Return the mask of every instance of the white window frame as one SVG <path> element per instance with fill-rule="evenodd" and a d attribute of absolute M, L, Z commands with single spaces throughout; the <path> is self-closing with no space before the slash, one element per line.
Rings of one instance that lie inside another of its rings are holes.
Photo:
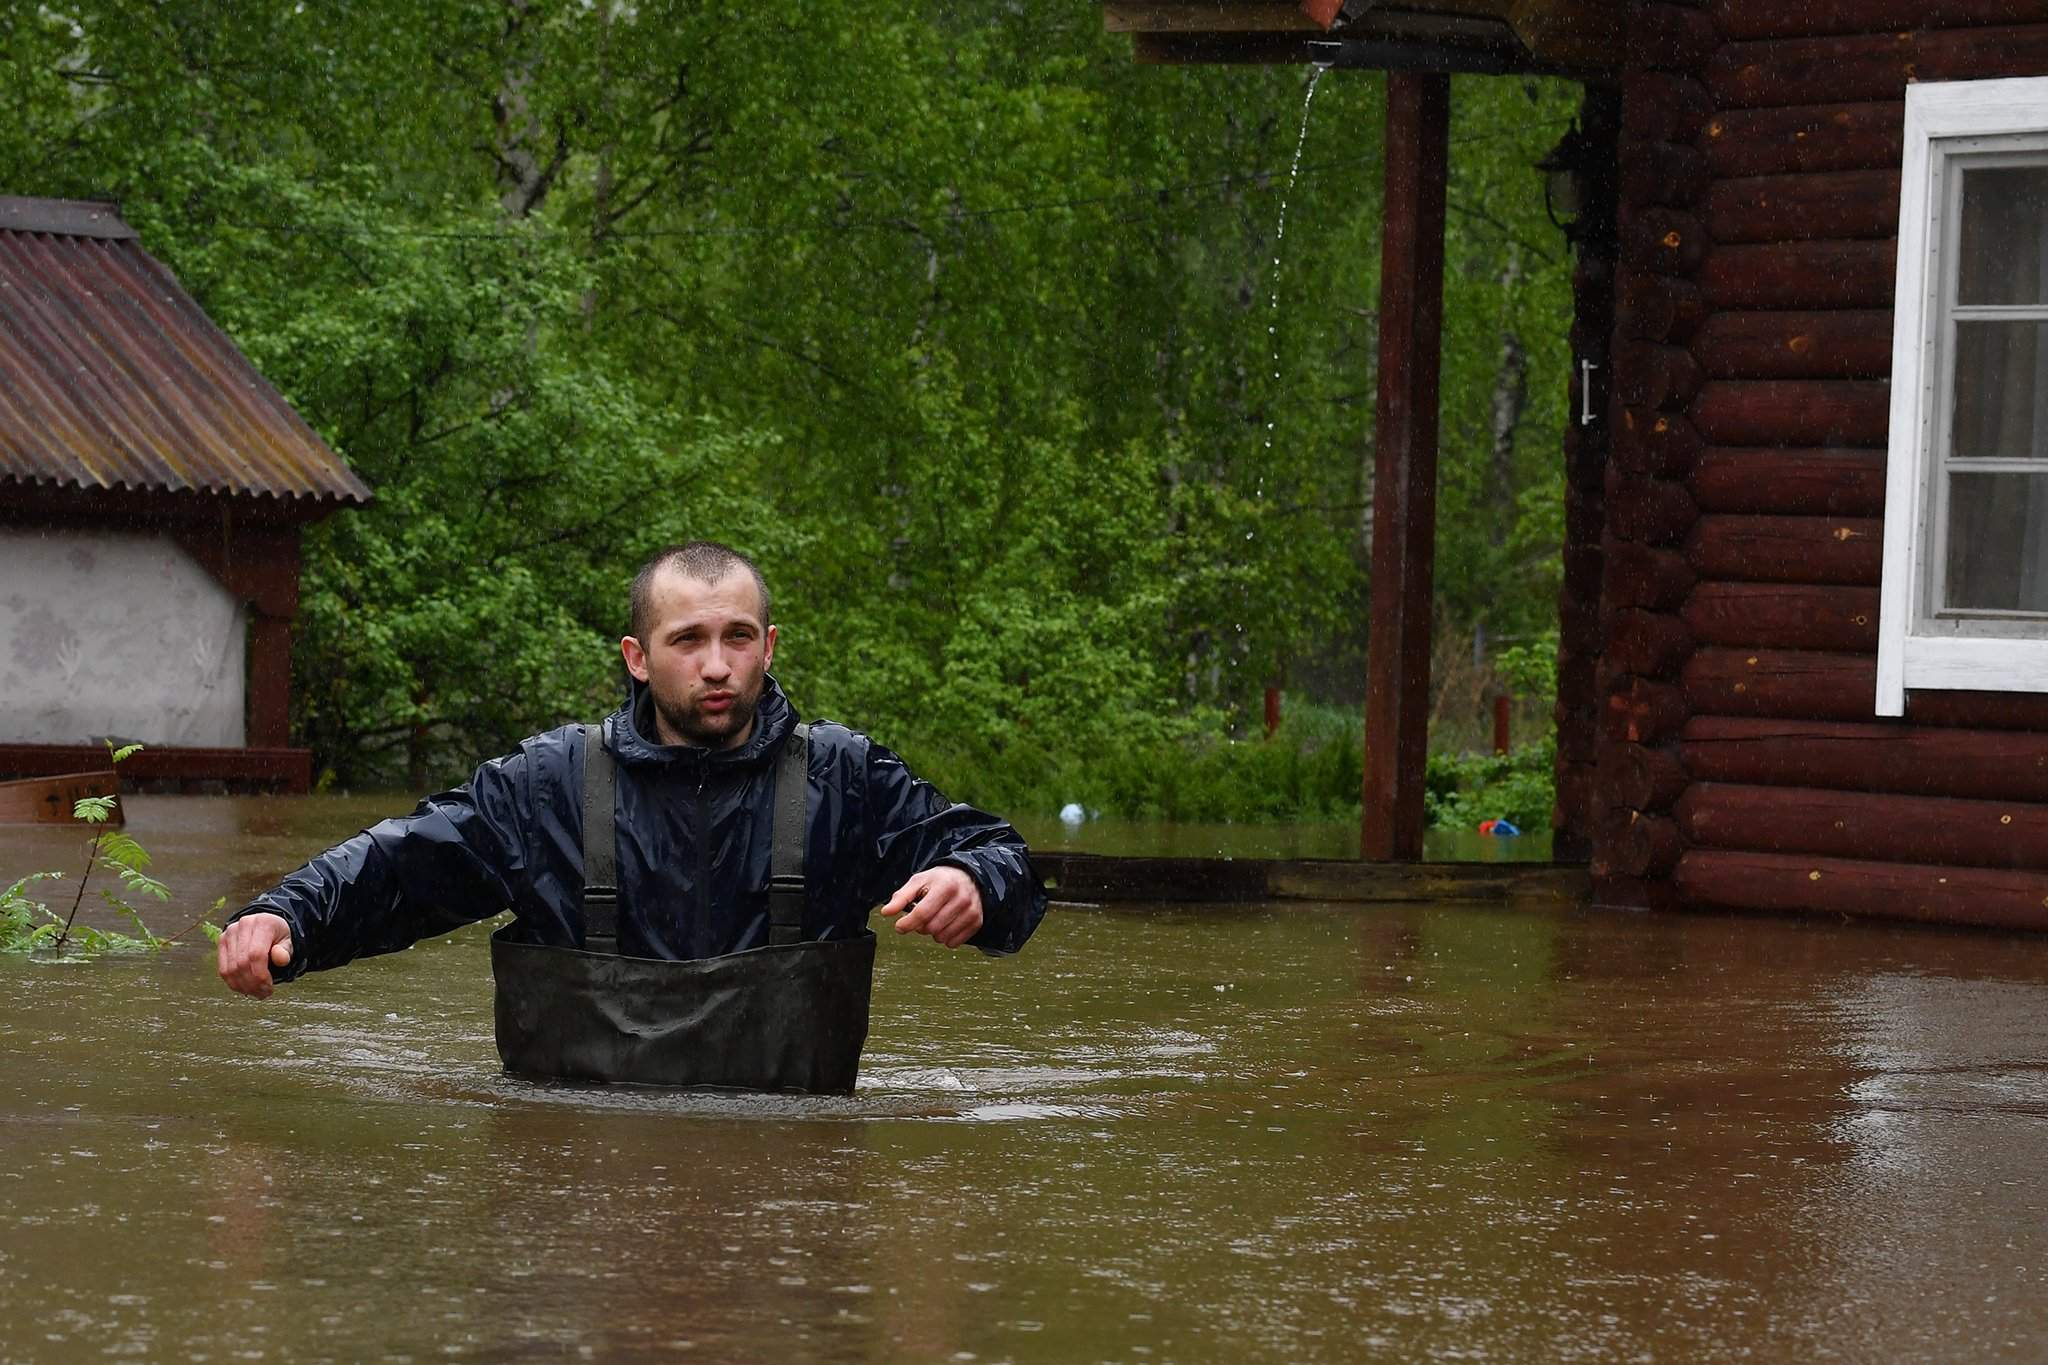
<path fill-rule="evenodd" d="M 1927 593 L 1928 577 L 1943 562 L 1944 516 L 1938 447 L 1948 436 L 1936 426 L 1952 406 L 1954 320 L 1945 307 L 1952 286 L 1959 224 L 1952 211 L 1957 199 L 1948 165 L 1957 158 L 2019 153 L 2048 162 L 2048 77 L 1910 85 L 1906 97 L 1875 711 L 1879 716 L 1902 716 L 1908 688 L 2048 692 L 2048 638 L 1999 638 L 1994 618 L 1925 629 L 1914 606 Z"/>

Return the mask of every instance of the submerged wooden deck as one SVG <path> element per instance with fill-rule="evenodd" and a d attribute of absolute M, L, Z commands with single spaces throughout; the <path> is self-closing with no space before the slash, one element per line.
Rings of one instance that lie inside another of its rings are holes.
<path fill-rule="evenodd" d="M 1531 862 L 1391 863 L 1333 860 L 1122 857 L 1083 853 L 1034 851 L 1032 856 L 1055 904 L 1143 903 L 1228 904 L 1266 901 L 1371 902 L 1538 900 L 1566 904 L 1590 897 L 1591 878 L 1585 865 Z"/>

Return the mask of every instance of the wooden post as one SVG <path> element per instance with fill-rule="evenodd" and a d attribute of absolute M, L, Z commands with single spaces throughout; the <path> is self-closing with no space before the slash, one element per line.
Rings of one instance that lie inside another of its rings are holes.
<path fill-rule="evenodd" d="M 301 554 L 299 529 L 294 526 L 261 538 L 247 557 L 245 572 L 255 581 L 248 598 L 250 604 L 245 745 L 256 748 L 285 748 L 290 742 L 292 623 L 297 610 Z"/>
<path fill-rule="evenodd" d="M 1422 847 L 1430 653 L 1446 182 L 1448 170 L 1449 77 L 1406 72 L 1388 74 L 1374 501 L 1374 528 L 1362 822 L 1362 856 L 1375 861 L 1420 861 Z"/>

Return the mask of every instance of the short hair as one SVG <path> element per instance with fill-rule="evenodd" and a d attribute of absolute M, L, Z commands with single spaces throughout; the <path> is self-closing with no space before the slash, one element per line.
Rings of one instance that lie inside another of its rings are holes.
<path fill-rule="evenodd" d="M 763 630 L 771 624 L 771 601 L 768 587 L 757 565 L 745 555 L 721 543 L 705 540 L 697 540 L 666 547 L 654 553 L 642 565 L 633 579 L 630 598 L 630 633 L 634 638 L 643 640 L 651 622 L 653 582 L 662 569 L 672 568 L 702 582 L 715 583 L 737 569 L 743 569 L 752 576 L 759 594 Z"/>

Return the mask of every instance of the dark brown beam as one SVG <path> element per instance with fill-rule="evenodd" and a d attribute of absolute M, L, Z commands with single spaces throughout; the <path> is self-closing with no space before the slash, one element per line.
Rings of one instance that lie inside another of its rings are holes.
<path fill-rule="evenodd" d="M 1315 21 L 1291 0 L 1261 0 L 1233 3 L 1127 3 L 1122 0 L 1110 0 L 1102 6 L 1105 32 L 1305 32 L 1320 34 L 1326 26 Z"/>
<path fill-rule="evenodd" d="M 1843 448 L 1776 448 L 1712 447 L 1701 452 L 1688 478 L 1697 504 L 1703 513 L 1724 513 L 1865 518 L 1881 517 L 1884 503 L 1886 453 L 1882 450 Z"/>
<path fill-rule="evenodd" d="M 2048 873 L 2000 869 L 1976 869 L 1764 853 L 1693 849 L 1680 858 L 1673 879 L 1686 906 L 1884 918 L 2029 930 L 2048 930 Z"/>
<path fill-rule="evenodd" d="M 1374 527 L 1362 821 L 1362 856 L 1373 861 L 1419 861 L 1422 851 L 1429 686 L 1446 184 L 1448 174 L 1449 78 L 1397 72 L 1388 78 L 1375 468 Z"/>
<path fill-rule="evenodd" d="M 1693 779 L 1705 782 L 1782 785 L 1902 794 L 2048 803 L 2048 734 L 1862 722 L 1839 723 L 1784 719 L 1694 716 L 1684 726 L 1680 756 Z"/>
<path fill-rule="evenodd" d="M 187 748 L 166 746 L 145 748 L 120 764 L 122 787 L 131 790 L 190 784 L 222 783 L 235 790 L 271 790 L 302 794 L 310 790 L 312 772 L 311 751 L 303 749 L 267 748 Z M 0 777 L 38 776 L 96 770 L 107 766 L 107 753 L 102 745 L 52 745 L 0 744 Z"/>
<path fill-rule="evenodd" d="M 1706 156 L 1716 176 L 1730 178 L 1818 172 L 1888 170 L 1897 168 L 1903 160 L 1903 101 L 1879 101 L 1853 104 L 1806 105 L 1719 114 L 1708 122 L 1702 140 Z"/>
<path fill-rule="evenodd" d="M 1752 0 L 1712 0 L 1707 9 L 1725 40 L 1809 37 L 1813 35 L 1882 33 L 1918 28 L 1955 28 L 1971 26 L 2008 24 L 2027 14 L 2027 0 L 1804 0 L 1798 4 L 1760 4 Z"/>
<path fill-rule="evenodd" d="M 1710 306 L 1727 309 L 1889 309 L 1895 294 L 1896 242 L 1889 240 L 1867 241 L 1806 241 L 1743 245 L 1721 245 L 1707 255 L 1697 280 Z"/>
<path fill-rule="evenodd" d="M 1683 607 L 1682 618 L 1700 644 L 1747 648 L 1804 649 L 1874 654 L 1878 645 L 1878 590 L 1874 587 L 1758 582 L 1701 582 L 1694 589 Z"/>

